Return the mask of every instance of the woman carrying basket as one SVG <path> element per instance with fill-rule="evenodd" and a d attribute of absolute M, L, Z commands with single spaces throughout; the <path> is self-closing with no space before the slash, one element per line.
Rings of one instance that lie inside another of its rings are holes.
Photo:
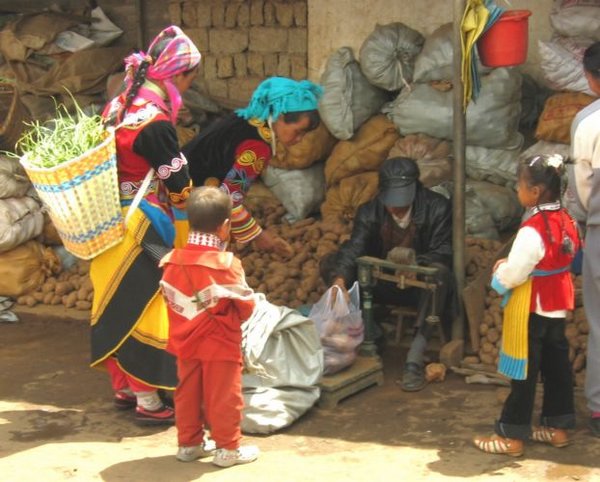
<path fill-rule="evenodd" d="M 181 103 L 181 94 L 190 86 L 196 75 L 201 56 L 193 42 L 177 26 L 169 26 L 152 41 L 147 54 L 135 53 L 125 59 L 127 89 L 108 104 L 103 114 L 108 125 L 116 128 L 117 167 L 120 193 L 124 216 L 132 203 L 140 202 L 127 219 L 125 238 L 121 243 L 101 254 L 93 260 L 90 271 L 94 292 L 91 325 L 91 367 L 105 367 L 110 375 L 116 408 L 124 409 L 135 408 L 136 420 L 146 424 L 172 423 L 174 419 L 173 409 L 163 403 L 157 392 L 157 388 L 174 389 L 177 383 L 175 359 L 165 350 L 168 333 L 167 313 L 158 289 L 161 273 L 158 263 L 162 256 L 172 249 L 175 236 L 173 208 L 182 208 L 192 188 L 186 160 L 180 151 L 174 126 Z"/>

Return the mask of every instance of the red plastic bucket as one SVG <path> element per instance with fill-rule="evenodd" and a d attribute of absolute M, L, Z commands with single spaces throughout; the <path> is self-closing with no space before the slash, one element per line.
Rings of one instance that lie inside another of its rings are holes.
<path fill-rule="evenodd" d="M 477 42 L 477 46 L 480 58 L 482 64 L 489 67 L 503 67 L 519 65 L 525 62 L 527 57 L 528 43 L 528 17 L 533 13 L 528 10 L 510 10 L 503 13 L 499 18 L 480 38 Z"/>

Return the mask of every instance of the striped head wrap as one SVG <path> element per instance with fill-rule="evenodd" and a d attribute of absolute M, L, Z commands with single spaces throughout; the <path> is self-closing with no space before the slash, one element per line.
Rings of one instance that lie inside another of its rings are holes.
<path fill-rule="evenodd" d="M 274 122 L 282 114 L 290 112 L 310 111 L 318 109 L 318 103 L 323 91 L 322 87 L 308 80 L 297 81 L 292 79 L 280 77 L 271 77 L 262 82 L 255 90 L 247 107 L 235 111 L 239 116 L 247 119 L 256 118 L 263 122 L 271 118 Z"/>
<path fill-rule="evenodd" d="M 158 45 L 163 44 L 157 58 L 153 58 L 148 54 L 141 52 L 134 53 L 125 59 L 125 65 L 127 74 L 125 80 L 129 89 L 133 81 L 134 74 L 143 62 L 147 62 L 149 66 L 146 74 L 146 79 L 162 81 L 166 89 L 171 107 L 171 120 L 175 123 L 182 102 L 180 93 L 170 80 L 176 75 L 191 70 L 199 64 L 201 55 L 197 48 L 191 40 L 179 27 L 173 25 L 166 28 L 157 35 L 150 45 L 148 51 L 152 52 Z"/>

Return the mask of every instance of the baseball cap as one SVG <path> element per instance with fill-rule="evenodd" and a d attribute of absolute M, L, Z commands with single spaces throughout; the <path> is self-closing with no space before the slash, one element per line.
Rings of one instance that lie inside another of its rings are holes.
<path fill-rule="evenodd" d="M 416 190 L 417 181 L 419 178 L 420 172 L 417 164 L 413 159 L 401 157 L 398 157 L 385 160 L 380 169 L 379 184 L 379 198 L 384 205 L 390 207 L 405 207 L 410 205 L 414 201 Z"/>

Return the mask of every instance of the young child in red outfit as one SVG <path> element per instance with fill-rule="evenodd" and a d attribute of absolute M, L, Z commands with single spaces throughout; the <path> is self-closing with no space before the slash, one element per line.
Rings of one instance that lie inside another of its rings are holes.
<path fill-rule="evenodd" d="M 169 327 L 169 339 L 167 350 L 177 357 L 177 372 L 179 381 L 175 394 L 175 421 L 178 433 L 178 460 L 188 462 L 214 454 L 213 464 L 223 467 L 254 461 L 258 455 L 257 447 L 239 445 L 241 434 L 240 426 L 243 401 L 241 390 L 242 355 L 241 350 L 241 323 L 250 317 L 254 307 L 253 292 L 247 285 L 240 260 L 225 250 L 229 239 L 232 202 L 226 193 L 215 187 L 201 187 L 193 190 L 187 201 L 187 209 L 190 231 L 187 245 L 181 249 L 174 249 L 162 259 L 160 264 L 164 269 L 161 288 L 168 305 Z M 205 423 L 210 427 L 212 437 L 218 450 L 208 446 L 204 437 Z"/>

